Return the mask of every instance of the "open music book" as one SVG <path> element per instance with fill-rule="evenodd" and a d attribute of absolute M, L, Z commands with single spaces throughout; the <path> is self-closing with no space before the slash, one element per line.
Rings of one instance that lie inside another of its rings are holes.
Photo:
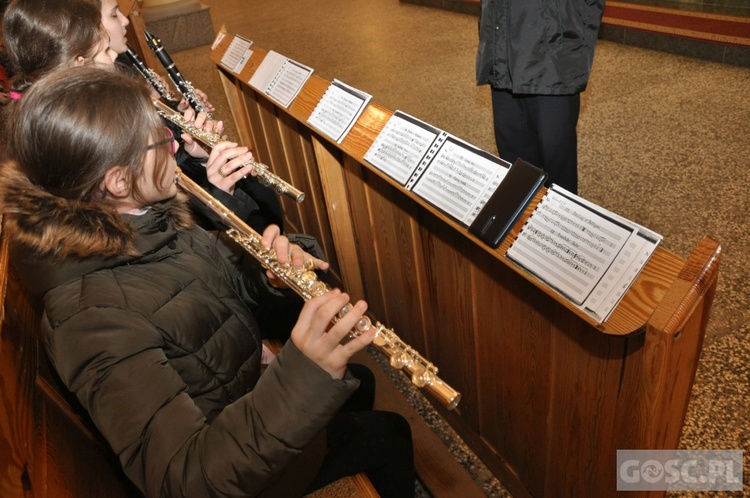
<path fill-rule="evenodd" d="M 313 72 L 313 69 L 285 57 L 274 51 L 269 51 L 251 78 L 249 84 L 274 100 L 285 108 L 289 106 Z"/>
<path fill-rule="evenodd" d="M 245 66 L 252 53 L 250 49 L 253 42 L 238 35 L 235 35 L 226 51 L 220 61 L 222 65 L 234 73 L 239 74 Z"/>
<path fill-rule="evenodd" d="M 307 122 L 314 127 L 338 143 L 342 141 L 371 100 L 372 96 L 345 84 L 338 80 L 334 79 L 313 111 Z"/>
<path fill-rule="evenodd" d="M 556 185 L 552 185 L 529 218 L 506 254 L 508 258 L 540 279 L 600 323 L 606 320 L 632 284 L 662 240 L 662 236 L 571 193 Z"/>
<path fill-rule="evenodd" d="M 400 111 L 395 111 L 365 155 L 364 159 L 413 192 L 467 226 L 472 223 L 508 172 L 509 163 L 449 134 Z"/>

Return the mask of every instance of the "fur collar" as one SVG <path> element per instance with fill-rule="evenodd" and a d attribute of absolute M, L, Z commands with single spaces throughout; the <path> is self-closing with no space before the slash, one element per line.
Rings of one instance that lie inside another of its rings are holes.
<path fill-rule="evenodd" d="M 129 217 L 120 215 L 113 207 L 101 202 L 83 202 L 56 197 L 33 183 L 21 173 L 13 163 L 6 163 L 0 171 L 0 196 L 5 228 L 12 237 L 13 242 L 29 249 L 39 257 L 61 260 L 95 258 L 99 259 L 118 258 L 125 256 L 138 256 L 140 252 L 135 249 L 137 232 Z M 193 223 L 185 195 L 180 195 L 151 209 L 164 212 L 166 216 L 178 230 L 190 228 Z"/>

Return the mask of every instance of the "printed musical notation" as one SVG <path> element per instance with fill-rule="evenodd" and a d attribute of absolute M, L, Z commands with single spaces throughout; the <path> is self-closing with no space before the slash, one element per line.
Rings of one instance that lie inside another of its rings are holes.
<path fill-rule="evenodd" d="M 386 124 L 365 155 L 364 159 L 400 183 L 405 187 L 466 225 L 470 225 L 505 176 L 510 164 L 449 134 L 400 111 L 396 111 Z"/>
<path fill-rule="evenodd" d="M 404 186 L 425 157 L 428 151 L 437 138 L 443 132 L 397 110 L 386 124 L 363 158 L 390 176 Z"/>
<path fill-rule="evenodd" d="M 274 51 L 269 51 L 249 81 L 250 85 L 271 98 L 284 107 L 289 107 L 313 72 L 313 69 L 285 57 Z"/>
<path fill-rule="evenodd" d="M 599 322 L 605 321 L 609 316 L 662 240 L 661 236 L 562 189 L 553 184 L 532 214 L 507 252 L 507 257 L 538 277 Z"/>
<path fill-rule="evenodd" d="M 340 143 L 353 126 L 370 101 L 372 96 L 334 79 L 306 122 L 337 142 Z"/>
<path fill-rule="evenodd" d="M 235 35 L 226 51 L 220 61 L 222 65 L 234 73 L 239 74 L 244 68 L 252 53 L 250 49 L 253 42 L 238 35 Z"/>
<path fill-rule="evenodd" d="M 435 154 L 432 160 L 412 189 L 413 192 L 447 212 L 465 224 L 470 225 L 507 173 L 509 165 L 503 161 L 449 136 Z"/>
<path fill-rule="evenodd" d="M 266 94 L 287 107 L 289 106 L 311 74 L 312 70 L 305 66 L 297 63 L 289 59 L 282 67 L 280 72 L 266 91 Z"/>

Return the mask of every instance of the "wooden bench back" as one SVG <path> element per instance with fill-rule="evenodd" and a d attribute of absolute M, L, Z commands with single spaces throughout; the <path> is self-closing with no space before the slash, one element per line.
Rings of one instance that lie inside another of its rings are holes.
<path fill-rule="evenodd" d="M 0 335 L 0 444 L 0 495 L 6 498 L 27 497 L 48 497 L 52 498 L 101 496 L 118 497 L 138 496 L 137 492 L 121 471 L 110 450 L 72 406 L 49 365 L 40 342 L 41 305 L 21 287 L 9 263 L 8 238 L 4 232 L 0 232 L 0 295 L 3 305 Z"/>

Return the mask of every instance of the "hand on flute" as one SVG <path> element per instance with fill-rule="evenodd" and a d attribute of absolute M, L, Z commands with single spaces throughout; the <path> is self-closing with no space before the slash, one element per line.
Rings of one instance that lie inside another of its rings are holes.
<path fill-rule="evenodd" d="M 295 270 L 307 269 L 308 270 L 327 270 L 330 266 L 328 262 L 314 257 L 295 244 L 291 243 L 287 237 L 281 235 L 280 228 L 276 225 L 269 225 L 264 231 L 262 235 L 261 246 L 265 249 L 273 248 L 276 255 L 277 262 L 281 265 L 285 265 L 289 262 Z M 270 284 L 278 288 L 284 288 L 288 287 L 286 283 L 272 272 L 268 269 L 267 274 Z"/>
<path fill-rule="evenodd" d="M 250 174 L 254 166 L 253 160 L 253 156 L 245 146 L 240 146 L 236 143 L 232 142 L 220 142 L 214 146 L 209 155 L 206 164 L 206 172 L 209 182 L 228 193 L 233 194 L 237 182 Z"/>
<path fill-rule="evenodd" d="M 367 304 L 363 301 L 358 301 L 349 312 L 332 325 L 332 321 L 349 301 L 349 296 L 337 289 L 335 289 L 322 295 L 314 297 L 306 302 L 291 333 L 291 340 L 299 350 L 335 379 L 342 379 L 346 371 L 346 365 L 354 354 L 363 349 L 374 340 L 376 328 L 372 327 L 343 344 L 341 342 L 355 326 L 367 308 Z"/>
<path fill-rule="evenodd" d="M 183 115 L 183 119 L 197 129 L 210 133 L 221 135 L 224 130 L 224 125 L 222 121 L 208 120 L 205 112 L 196 113 L 192 108 L 188 108 Z M 191 156 L 195 158 L 201 159 L 209 157 L 209 153 L 188 133 L 182 133 L 181 137 L 184 143 L 184 147 L 186 151 Z M 226 136 L 222 136 L 222 139 L 226 139 Z"/>

